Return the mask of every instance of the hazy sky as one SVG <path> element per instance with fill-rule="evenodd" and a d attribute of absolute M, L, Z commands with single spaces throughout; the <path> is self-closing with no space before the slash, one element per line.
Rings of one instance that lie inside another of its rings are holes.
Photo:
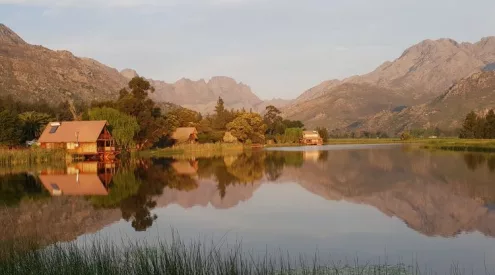
<path fill-rule="evenodd" d="M 433 39 L 447 37 L 462 41 L 474 42 L 485 36 L 495 35 L 495 0 L 337 0 L 131 0 L 0 0 L 0 22 L 6 24 L 32 44 L 41 44 L 53 49 L 67 49 L 79 56 L 91 57 L 118 69 L 133 68 L 146 77 L 173 82 L 183 77 L 197 79 L 220 75 L 230 76 L 251 86 L 254 92 L 263 99 L 275 97 L 294 98 L 305 90 L 325 80 L 345 77 L 370 71 L 385 61 L 395 59 L 409 46 L 427 38 Z"/>

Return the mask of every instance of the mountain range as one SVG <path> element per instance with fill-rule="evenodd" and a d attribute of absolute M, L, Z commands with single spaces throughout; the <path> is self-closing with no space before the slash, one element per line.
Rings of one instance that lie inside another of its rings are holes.
<path fill-rule="evenodd" d="M 258 96 L 254 94 L 249 86 L 243 83 L 239 83 L 235 80 L 229 77 L 221 76 L 216 76 L 207 81 L 202 79 L 196 81 L 185 78 L 180 79 L 174 83 L 169 83 L 158 80 L 149 79 L 150 83 L 155 87 L 155 92 L 151 94 L 151 98 L 158 102 L 170 102 L 203 113 L 212 113 L 219 97 L 223 99 L 228 108 L 241 109 L 243 108 L 247 110 L 252 109 L 261 113 L 268 105 L 284 106 L 288 101 L 277 99 L 266 101 L 261 100 Z M 139 74 L 131 69 L 125 69 L 120 73 L 129 79 Z"/>
<path fill-rule="evenodd" d="M 217 76 L 207 80 L 194 80 L 183 78 L 173 83 L 147 78 L 157 90 L 150 97 L 164 106 L 171 103 L 205 113 L 211 113 L 219 97 L 223 98 L 227 108 L 244 109 L 262 112 L 269 104 L 281 108 L 285 118 L 303 121 L 308 129 L 320 126 L 330 129 L 343 129 L 347 131 L 385 131 L 391 134 L 417 127 L 437 127 L 449 129 L 458 128 L 464 115 L 473 109 L 480 112 L 494 107 L 495 87 L 493 72 L 495 68 L 495 37 L 486 37 L 475 43 L 460 43 L 451 39 L 425 40 L 407 49 L 395 60 L 386 62 L 370 73 L 339 80 L 328 80 L 304 92 L 294 100 L 278 99 L 263 101 L 245 84 L 225 76 Z M 39 46 L 29 44 L 5 25 L 0 24 L 0 96 L 10 95 L 18 100 L 34 102 L 43 99 L 50 103 L 56 103 L 67 100 L 90 102 L 94 100 L 107 100 L 116 98 L 120 89 L 133 77 L 139 74 L 131 68 L 119 71 L 92 59 L 77 57 L 67 51 L 55 51 Z"/>
<path fill-rule="evenodd" d="M 26 42 L 18 35 L 5 25 L 0 24 L 0 95 L 4 96 L 9 95 L 18 100 L 35 102 L 43 98 L 50 103 L 56 103 L 67 100 L 90 102 L 94 100 L 109 100 L 117 97 L 120 89 L 124 87 L 131 78 L 139 74 L 133 70 L 127 69 L 120 71 L 88 58 L 80 58 L 67 51 L 54 51 L 41 46 L 33 45 Z M 184 78 L 174 83 L 168 83 L 158 80 L 148 79 L 157 90 L 150 96 L 159 103 L 167 102 L 183 106 L 198 111 L 207 113 L 212 111 L 219 97 L 223 97 L 226 107 L 252 109 L 256 111 L 262 111 L 268 104 L 274 104 L 280 107 L 284 105 L 287 101 L 278 99 L 265 102 L 253 93 L 248 85 L 238 82 L 231 78 L 220 76 L 206 81 L 202 79 L 195 81 Z"/>
<path fill-rule="evenodd" d="M 426 40 L 406 50 L 400 57 L 393 61 L 384 63 L 371 73 L 360 76 L 355 76 L 342 80 L 332 80 L 326 81 L 306 91 L 292 103 L 284 108 L 285 117 L 303 120 L 308 127 L 323 126 L 330 128 L 344 128 L 357 125 L 377 125 L 367 120 L 376 121 L 377 114 L 386 113 L 390 114 L 399 110 L 409 111 L 409 106 L 418 106 L 429 103 L 439 96 L 445 93 L 458 82 L 475 73 L 492 70 L 495 66 L 495 37 L 486 37 L 475 43 L 459 43 L 450 39 Z M 436 112 L 443 112 L 447 106 L 442 107 L 438 104 Z M 449 127 L 458 125 L 450 120 Z M 461 115 L 471 111 L 464 108 Z M 470 89 L 477 89 L 477 86 L 469 86 Z M 411 125 L 413 121 L 409 121 L 405 124 Z M 432 126 L 438 121 L 431 121 Z M 477 108 L 476 104 L 469 107 Z M 382 130 L 376 127 L 372 130 Z M 451 119 L 445 115 L 444 119 Z M 484 87 L 488 91 L 490 87 Z"/>

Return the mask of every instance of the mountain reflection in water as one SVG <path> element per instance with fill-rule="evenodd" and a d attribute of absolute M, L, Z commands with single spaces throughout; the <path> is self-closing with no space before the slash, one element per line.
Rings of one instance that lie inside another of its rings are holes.
<path fill-rule="evenodd" d="M 213 207 L 219 209 L 242 207 L 242 203 L 250 200 L 261 186 L 269 183 L 282 186 L 288 183 L 295 183 L 316 196 L 332 201 L 344 201 L 358 205 L 368 205 L 391 217 L 396 217 L 416 231 L 426 236 L 454 237 L 463 232 L 480 232 L 486 236 L 495 237 L 495 155 L 463 153 L 434 153 L 426 151 L 409 151 L 401 147 L 388 148 L 372 148 L 356 150 L 304 151 L 268 151 L 250 152 L 219 157 L 191 159 L 148 159 L 132 160 L 119 166 L 97 163 L 81 163 L 60 169 L 44 169 L 35 173 L 6 174 L 0 177 L 1 189 L 0 197 L 7 206 L 0 208 L 0 216 L 15 221 L 0 230 L 1 238 L 26 237 L 51 233 L 58 240 L 71 240 L 83 234 L 97 231 L 123 218 L 137 231 L 145 231 L 152 227 L 160 214 L 152 210 L 177 204 L 183 208 L 202 207 Z M 277 197 L 284 199 L 282 191 Z"/>

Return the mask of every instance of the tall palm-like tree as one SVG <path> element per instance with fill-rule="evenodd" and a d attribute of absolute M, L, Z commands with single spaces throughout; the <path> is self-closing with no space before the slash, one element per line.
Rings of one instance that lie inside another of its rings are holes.
<path fill-rule="evenodd" d="M 22 126 L 23 138 L 26 140 L 31 140 L 39 138 L 44 128 L 53 118 L 48 114 L 31 111 L 32 112 L 27 112 L 19 114 L 19 118 L 22 122 Z"/>

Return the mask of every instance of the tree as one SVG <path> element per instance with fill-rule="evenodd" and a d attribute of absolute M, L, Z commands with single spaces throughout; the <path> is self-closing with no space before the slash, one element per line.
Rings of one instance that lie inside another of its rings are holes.
<path fill-rule="evenodd" d="M 267 129 L 266 133 L 269 135 L 273 135 L 277 133 L 277 129 L 279 134 L 283 133 L 284 132 L 286 127 L 282 124 L 283 119 L 280 115 L 281 111 L 274 106 L 270 105 L 266 107 L 266 112 L 263 118 L 266 125 L 267 125 Z"/>
<path fill-rule="evenodd" d="M 299 128 L 304 129 L 304 124 L 300 121 L 284 120 L 283 123 L 286 127 L 287 128 Z"/>
<path fill-rule="evenodd" d="M 186 108 L 181 107 L 171 111 L 167 114 L 167 119 L 171 120 L 173 119 L 177 121 L 173 123 L 176 123 L 177 127 L 186 127 L 197 126 L 200 122 L 202 119 L 200 113 L 197 112 Z"/>
<path fill-rule="evenodd" d="M 412 137 L 413 136 L 409 133 L 411 132 L 405 131 L 401 133 L 400 138 L 402 140 L 410 140 Z"/>
<path fill-rule="evenodd" d="M 485 138 L 492 139 L 494 139 L 495 137 L 495 113 L 493 109 L 491 109 L 488 113 L 486 117 L 485 132 Z"/>
<path fill-rule="evenodd" d="M 475 132 L 474 137 L 477 139 L 483 139 L 485 136 L 485 126 L 486 122 L 485 117 L 482 117 L 478 116 L 476 121 Z"/>
<path fill-rule="evenodd" d="M 262 118 L 259 114 L 255 113 L 243 113 L 227 125 L 227 128 L 232 134 L 235 137 L 240 141 L 244 143 L 250 141 L 256 143 L 264 143 L 265 138 L 264 134 L 266 130 L 266 126 Z"/>
<path fill-rule="evenodd" d="M 226 125 L 229 121 L 227 120 L 228 112 L 225 108 L 223 99 L 220 96 L 215 107 L 215 114 L 213 122 L 213 128 L 217 130 L 225 130 Z"/>
<path fill-rule="evenodd" d="M 34 111 L 20 113 L 19 118 L 22 123 L 22 137 L 23 141 L 28 141 L 39 138 L 44 128 L 52 119 L 51 115 L 43 113 L 39 113 Z"/>
<path fill-rule="evenodd" d="M 468 113 L 464 121 L 459 137 L 464 139 L 475 138 L 475 135 L 478 122 L 478 117 L 474 111 L 470 111 L 472 112 Z"/>
<path fill-rule="evenodd" d="M 154 89 L 148 81 L 141 77 L 135 77 L 128 83 L 128 89 L 125 88 L 120 91 L 120 95 L 116 105 L 119 111 L 132 116 L 136 118 L 138 122 L 140 130 L 135 137 L 135 141 L 139 150 L 150 147 L 173 130 L 167 125 L 166 120 L 161 114 L 161 111 L 152 100 L 148 98 L 148 92 L 154 92 Z"/>
<path fill-rule="evenodd" d="M 286 128 L 284 134 L 282 135 L 277 135 L 276 139 L 278 143 L 299 143 L 303 135 L 303 130 L 300 128 Z"/>
<path fill-rule="evenodd" d="M 63 101 L 65 102 L 61 102 L 57 107 L 57 111 L 58 109 L 56 116 L 57 121 L 70 121 L 74 120 L 74 117 L 71 111 L 71 106 L 69 102 L 67 101 Z"/>
<path fill-rule="evenodd" d="M 140 128 L 136 118 L 130 115 L 124 114 L 117 110 L 112 108 L 105 107 L 101 108 L 93 108 L 88 111 L 89 119 L 92 120 L 106 120 L 109 124 L 108 128 L 116 142 L 120 146 L 125 150 L 129 149 L 132 144 L 133 146 L 135 135 L 139 132 Z"/>
<path fill-rule="evenodd" d="M 320 136 L 323 140 L 325 143 L 329 138 L 329 133 L 327 128 L 321 127 L 317 127 L 316 130 L 319 134 Z"/>
<path fill-rule="evenodd" d="M 5 110 L 0 113 L 0 145 L 12 146 L 20 144 L 22 137 L 22 130 L 20 126 L 21 122 L 18 117 L 15 113 L 9 110 Z"/>

